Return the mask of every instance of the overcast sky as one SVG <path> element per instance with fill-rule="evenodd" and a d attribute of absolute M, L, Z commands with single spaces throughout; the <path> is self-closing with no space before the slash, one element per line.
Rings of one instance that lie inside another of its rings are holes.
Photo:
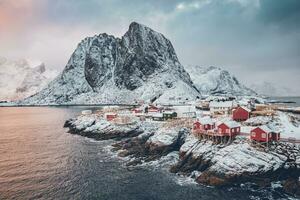
<path fill-rule="evenodd" d="M 193 0 L 189 1 L 179 0 L 154 0 L 150 1 L 134 0 L 0 0 L 0 55 L 11 59 L 24 58 L 43 61 L 48 67 L 62 70 L 79 42 L 86 37 L 105 32 L 120 37 L 125 33 L 131 21 L 136 21 L 146 25 L 162 33 L 171 40 L 180 60 L 183 65 L 218 66 L 228 70 L 236 76 L 247 85 L 257 82 L 267 81 L 272 83 L 276 86 L 289 88 L 296 95 L 300 95 L 300 0 Z"/>

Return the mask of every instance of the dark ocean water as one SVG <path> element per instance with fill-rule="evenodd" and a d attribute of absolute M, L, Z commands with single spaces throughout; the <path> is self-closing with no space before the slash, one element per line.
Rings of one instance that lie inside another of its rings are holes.
<path fill-rule="evenodd" d="M 44 108 L 0 108 L 0 199 L 120 199 L 125 200 L 130 199 L 135 200 L 150 199 L 201 199 L 205 200 L 226 199 L 287 199 L 279 190 L 268 189 L 268 190 L 249 189 L 249 187 L 219 189 L 192 184 L 178 184 L 176 175 L 149 167 L 140 167 L 131 169 L 124 166 L 124 162 L 107 151 L 108 142 L 99 142 L 79 136 L 69 134 L 62 128 L 65 120 L 78 114 L 85 107 L 53 108 L 42 107 Z"/>
<path fill-rule="evenodd" d="M 300 97 L 271 97 L 269 98 L 273 100 L 284 101 L 291 101 L 295 103 L 282 103 L 285 105 L 291 107 L 300 107 Z"/>

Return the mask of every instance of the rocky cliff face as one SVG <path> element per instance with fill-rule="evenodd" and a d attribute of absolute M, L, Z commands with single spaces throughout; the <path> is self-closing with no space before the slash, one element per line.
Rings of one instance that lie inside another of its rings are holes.
<path fill-rule="evenodd" d="M 220 68 L 211 66 L 211 67 L 189 66 L 187 66 L 186 69 L 190 75 L 192 80 L 197 88 L 202 94 L 209 95 L 238 95 L 236 96 L 243 95 L 255 95 L 256 93 L 252 90 L 246 87 L 238 81 L 236 77 L 232 76 L 229 72 Z"/>
<path fill-rule="evenodd" d="M 178 60 L 174 49 L 170 41 L 162 35 L 143 25 L 133 22 L 129 27 L 129 29 L 121 39 L 104 33 L 93 37 L 89 37 L 80 42 L 80 43 L 72 55 L 67 65 L 60 76 L 55 79 L 49 86 L 31 98 L 26 99 L 21 103 L 30 104 L 57 104 L 72 103 L 76 104 L 83 103 L 132 103 L 136 100 L 149 100 L 166 101 L 171 97 L 195 98 L 199 93 L 193 84 L 188 74 Z"/>
<path fill-rule="evenodd" d="M 11 101 L 25 98 L 36 93 L 46 86 L 48 82 L 52 80 L 57 74 L 55 71 L 47 70 L 43 63 L 31 63 L 27 60 L 24 59 L 16 61 L 11 61 L 4 58 L 0 58 L 0 100 L 5 101 Z"/>

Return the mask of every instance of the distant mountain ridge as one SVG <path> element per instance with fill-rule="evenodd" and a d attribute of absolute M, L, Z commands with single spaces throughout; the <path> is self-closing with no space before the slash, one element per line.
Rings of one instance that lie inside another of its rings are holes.
<path fill-rule="evenodd" d="M 294 91 L 290 88 L 285 87 L 281 87 L 269 82 L 265 81 L 264 82 L 256 83 L 251 85 L 251 89 L 252 87 L 258 94 L 272 97 L 277 96 L 296 96 L 294 95 L 298 93 Z"/>
<path fill-rule="evenodd" d="M 21 59 L 16 61 L 12 61 L 2 57 L 0 59 L 0 100 L 5 101 L 12 101 L 22 99 L 38 92 L 44 87 L 57 75 L 56 71 L 46 69 L 45 64 L 40 62 L 35 64 L 25 59 Z"/>
<path fill-rule="evenodd" d="M 239 82 L 236 77 L 232 75 L 227 71 L 218 67 L 210 66 L 211 67 L 191 66 L 186 66 L 186 69 L 190 76 L 194 84 L 199 91 L 204 95 L 233 95 L 237 96 L 244 95 L 256 95 L 255 91 L 247 87 Z"/>
<path fill-rule="evenodd" d="M 193 74 L 189 74 L 179 61 L 171 42 L 164 35 L 138 23 L 131 23 L 127 32 L 120 39 L 105 33 L 86 38 L 80 42 L 68 62 L 62 73 L 57 77 L 42 91 L 31 97 L 19 102 L 22 104 L 124 104 L 130 104 L 140 100 L 147 101 L 154 101 L 160 103 L 168 103 L 172 100 L 177 99 L 192 100 L 200 97 L 203 89 L 200 85 L 199 81 Z M 233 77 L 227 82 L 233 85 L 235 82 L 241 88 L 243 87 Z M 236 95 L 243 94 L 238 92 L 245 91 L 241 89 L 236 91 Z M 222 88 L 221 82 L 217 88 Z"/>

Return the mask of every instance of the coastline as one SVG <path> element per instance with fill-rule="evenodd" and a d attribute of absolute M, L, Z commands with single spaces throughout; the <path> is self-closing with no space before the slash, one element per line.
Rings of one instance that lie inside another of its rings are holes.
<path fill-rule="evenodd" d="M 129 126 L 117 125 L 106 121 L 102 118 L 92 113 L 91 115 L 81 116 L 66 121 L 64 127 L 69 128 L 69 133 L 100 140 L 114 139 L 115 143 L 112 146 L 112 150 L 120 157 L 127 157 L 131 159 L 125 164 L 129 166 L 138 165 L 157 160 L 167 155 L 172 152 L 178 152 L 179 161 L 174 164 L 170 167 L 170 172 L 188 177 L 193 176 L 196 182 L 201 184 L 219 187 L 229 186 L 241 184 L 249 182 L 257 184 L 259 188 L 269 186 L 275 181 L 280 181 L 285 191 L 290 194 L 299 195 L 300 185 L 297 179 L 300 175 L 300 145 L 292 145 L 280 143 L 275 146 L 273 150 L 259 149 L 253 148 L 248 141 L 242 138 L 238 138 L 230 144 L 214 144 L 213 142 L 205 140 L 199 140 L 192 135 L 189 129 L 185 128 L 174 127 L 166 129 L 163 124 L 148 122 L 138 122 Z M 283 150 L 290 149 L 286 152 Z M 291 184 L 294 189 L 291 189 Z"/>

